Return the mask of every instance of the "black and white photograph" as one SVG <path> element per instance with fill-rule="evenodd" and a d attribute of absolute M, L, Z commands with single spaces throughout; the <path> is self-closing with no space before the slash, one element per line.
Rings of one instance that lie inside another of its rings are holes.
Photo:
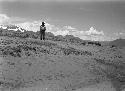
<path fill-rule="evenodd" d="M 125 0 L 0 0 L 0 91 L 125 91 Z"/>

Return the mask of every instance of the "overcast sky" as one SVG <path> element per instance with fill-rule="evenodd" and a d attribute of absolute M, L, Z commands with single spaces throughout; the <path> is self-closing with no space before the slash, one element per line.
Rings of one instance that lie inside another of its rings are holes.
<path fill-rule="evenodd" d="M 0 14 L 5 16 L 12 19 L 9 19 L 13 22 L 18 23 L 31 22 L 36 21 L 40 21 L 44 20 L 45 21 L 49 24 L 54 25 L 55 27 L 72 26 L 70 27 L 75 28 L 79 31 L 89 31 L 89 28 L 93 27 L 98 31 L 96 32 L 102 31 L 104 34 L 105 35 L 111 38 L 117 37 L 121 36 L 125 38 L 125 4 L 124 0 L 0 0 Z"/>

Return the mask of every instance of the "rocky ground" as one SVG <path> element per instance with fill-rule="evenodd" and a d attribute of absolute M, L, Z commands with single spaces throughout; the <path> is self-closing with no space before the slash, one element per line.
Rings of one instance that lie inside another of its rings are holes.
<path fill-rule="evenodd" d="M 0 38 L 0 87 L 1 85 L 0 91 L 124 91 L 125 85 L 125 51 L 124 53 L 125 48 L 123 47 L 114 47 L 106 45 L 102 46 L 94 45 L 91 44 L 87 45 L 81 45 L 74 43 L 65 42 L 48 40 L 44 41 L 40 41 L 39 39 L 25 38 L 2 36 Z"/>

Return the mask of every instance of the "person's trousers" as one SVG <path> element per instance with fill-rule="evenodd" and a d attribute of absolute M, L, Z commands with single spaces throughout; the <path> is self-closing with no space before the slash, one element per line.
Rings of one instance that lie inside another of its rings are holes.
<path fill-rule="evenodd" d="M 41 32 L 40 38 L 41 40 L 45 40 L 45 32 Z"/>

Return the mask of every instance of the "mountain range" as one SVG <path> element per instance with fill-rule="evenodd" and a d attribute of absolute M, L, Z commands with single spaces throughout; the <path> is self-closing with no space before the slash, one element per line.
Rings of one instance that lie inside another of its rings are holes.
<path fill-rule="evenodd" d="M 125 47 L 125 39 L 123 39 L 119 38 L 121 39 L 117 39 L 115 40 L 110 42 L 109 45 L 117 46 L 121 47 Z"/>

